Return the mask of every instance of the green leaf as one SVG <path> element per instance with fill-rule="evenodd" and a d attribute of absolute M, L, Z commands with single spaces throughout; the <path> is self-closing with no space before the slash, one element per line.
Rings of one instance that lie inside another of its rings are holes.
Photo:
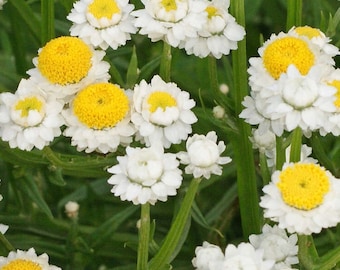
<path fill-rule="evenodd" d="M 126 88 L 133 88 L 133 86 L 137 83 L 138 77 L 138 63 L 135 46 L 134 45 L 132 52 L 131 60 L 130 61 L 127 72 L 126 83 Z"/>
<path fill-rule="evenodd" d="M 140 70 L 140 74 L 139 76 L 142 81 L 142 79 L 146 80 L 150 77 L 159 66 L 161 61 L 161 56 L 158 56 L 143 66 Z"/>
<path fill-rule="evenodd" d="M 48 205 L 44 199 L 41 193 L 33 176 L 30 172 L 29 172 L 25 174 L 25 177 L 21 177 L 16 180 L 21 182 L 19 186 L 24 193 L 25 194 L 37 205 L 40 210 L 44 212 L 48 217 L 52 219 L 53 217 L 52 213 Z"/>
<path fill-rule="evenodd" d="M 114 215 L 100 226 L 92 233 L 89 236 L 86 242 L 93 248 L 101 246 L 109 237 L 111 235 L 117 230 L 117 228 L 133 214 L 135 213 L 138 208 L 139 207 L 133 206 L 131 206 Z"/>
<path fill-rule="evenodd" d="M 48 175 L 48 180 L 52 183 L 59 186 L 65 186 L 66 184 L 66 183 L 63 177 L 62 169 L 58 167 L 53 166 L 49 166 Z"/>

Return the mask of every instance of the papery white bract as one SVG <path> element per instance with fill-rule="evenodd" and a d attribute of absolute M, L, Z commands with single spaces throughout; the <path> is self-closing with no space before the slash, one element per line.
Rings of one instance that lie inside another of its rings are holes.
<path fill-rule="evenodd" d="M 38 85 L 41 88 L 48 93 L 54 95 L 58 98 L 66 98 L 69 102 L 69 97 L 73 95 L 81 89 L 92 83 L 99 82 L 107 82 L 110 77 L 109 72 L 110 64 L 102 60 L 105 55 L 104 51 L 95 50 L 79 38 L 75 37 L 63 36 L 51 40 L 43 47 L 38 50 L 38 56 L 33 59 L 33 63 L 36 67 L 26 71 Z"/>
<path fill-rule="evenodd" d="M 290 269 L 291 265 L 297 264 L 299 262 L 297 257 L 298 253 L 298 249 L 297 242 L 298 239 L 296 234 L 287 235 L 286 231 L 280 228 L 276 225 L 272 226 L 265 224 L 262 229 L 262 234 L 253 234 L 249 236 L 249 242 L 257 249 L 262 249 L 264 252 L 264 259 L 276 261 L 273 270 L 286 269 Z"/>
<path fill-rule="evenodd" d="M 222 157 L 220 156 L 224 151 L 226 147 L 223 141 L 217 142 L 217 136 L 215 131 L 211 131 L 206 135 L 201 135 L 195 134 L 187 139 L 186 146 L 186 152 L 182 151 L 176 154 L 179 158 L 181 163 L 187 165 L 185 168 L 185 174 L 192 174 L 196 178 L 203 177 L 209 180 L 211 174 L 222 175 L 222 169 L 221 165 L 231 162 L 231 157 Z"/>
<path fill-rule="evenodd" d="M 229 4 L 229 0 L 215 0 L 213 1 L 204 1 L 207 5 L 205 9 L 205 16 L 201 19 L 206 21 L 202 26 L 202 28 L 197 31 L 197 37 L 186 38 L 181 44 L 179 48 L 185 48 L 186 54 L 193 54 L 199 57 L 203 58 L 210 55 L 218 59 L 222 57 L 222 55 L 228 55 L 231 50 L 237 50 L 237 42 L 243 39 L 245 32 L 244 28 L 236 22 L 234 17 L 228 13 Z"/>
<path fill-rule="evenodd" d="M 187 39 L 189 37 L 196 37 L 198 29 L 200 29 L 204 23 L 204 12 L 206 5 L 205 1 L 189 0 L 142 0 L 142 1 L 146 8 L 132 12 L 132 15 L 136 16 L 135 26 L 140 28 L 139 34 L 146 35 L 154 42 L 162 40 L 174 47 L 178 47 L 180 43 Z"/>
<path fill-rule="evenodd" d="M 35 147 L 41 149 L 54 140 L 54 138 L 61 134 L 61 126 L 65 123 L 61 114 L 64 104 L 64 103 L 52 96 L 47 95 L 31 80 L 22 79 L 15 94 L 7 92 L 0 94 L 0 115 L 2 116 L 0 120 L 1 125 L 0 134 L 3 141 L 8 141 L 11 148 L 17 148 L 29 151 Z"/>
<path fill-rule="evenodd" d="M 26 251 L 21 250 L 11 251 L 7 257 L 0 256 L 0 269 L 31 269 L 52 270 L 62 270 L 59 267 L 49 264 L 49 259 L 48 254 L 44 253 L 38 256 L 34 248 L 31 248 Z"/>
<path fill-rule="evenodd" d="M 314 233 L 319 233 L 324 228 L 336 226 L 340 219 L 340 181 L 334 177 L 331 173 L 319 165 L 314 163 L 309 163 L 299 162 L 297 163 L 285 163 L 283 167 L 282 171 L 275 171 L 272 175 L 272 179 L 270 183 L 263 188 L 264 195 L 261 198 L 260 206 L 264 209 L 264 217 L 277 222 L 280 228 L 285 229 L 290 233 L 295 233 L 307 235 Z"/>
<path fill-rule="evenodd" d="M 216 245 L 208 243 L 207 241 L 204 241 L 202 245 L 195 248 L 195 255 L 196 255 L 192 260 L 192 265 L 198 270 L 206 270 L 223 269 L 220 267 L 222 267 L 224 259 L 224 254 L 221 249 L 221 248 Z"/>
<path fill-rule="evenodd" d="M 197 121 L 197 118 L 191 110 L 195 105 L 195 101 L 189 97 L 189 93 L 180 89 L 175 83 L 166 83 L 157 75 L 152 78 L 150 85 L 144 80 L 134 87 L 133 96 L 133 107 L 131 116 L 131 120 L 138 130 L 139 138 L 148 146 L 152 145 L 155 142 L 161 142 L 165 148 L 169 148 L 173 144 L 177 144 L 186 139 L 192 131 L 191 125 Z"/>
<path fill-rule="evenodd" d="M 131 39 L 131 34 L 135 34 L 137 30 L 133 23 L 134 23 L 134 17 L 130 14 L 134 7 L 128 0 L 81 0 L 74 3 L 73 8 L 67 18 L 74 23 L 73 24 L 70 29 L 70 34 L 73 36 L 77 36 L 84 40 L 86 43 L 91 44 L 95 47 L 99 47 L 104 50 L 110 47 L 115 50 L 120 46 L 125 45 L 127 41 Z"/>
<path fill-rule="evenodd" d="M 95 151 L 105 153 L 116 151 L 119 145 L 128 146 L 132 141 L 132 137 L 135 133 L 135 129 L 130 120 L 131 92 L 123 90 L 117 85 L 109 83 L 94 83 L 79 91 L 71 102 L 69 107 L 62 112 L 67 126 L 63 133 L 66 137 L 71 137 L 71 144 L 77 147 L 77 151 L 84 151 L 88 153 Z"/>
<path fill-rule="evenodd" d="M 113 174 L 108 180 L 109 184 L 113 185 L 111 192 L 116 196 L 120 197 L 123 201 L 127 200 L 132 202 L 135 204 L 143 204 L 147 203 L 154 204 L 158 201 L 166 201 L 169 196 L 175 196 L 182 182 L 182 171 L 178 168 L 179 164 L 175 154 L 168 153 L 164 153 L 164 149 L 159 145 L 154 145 L 148 148 L 138 148 L 126 147 L 126 155 L 117 157 L 118 164 L 108 169 L 109 173 Z"/>

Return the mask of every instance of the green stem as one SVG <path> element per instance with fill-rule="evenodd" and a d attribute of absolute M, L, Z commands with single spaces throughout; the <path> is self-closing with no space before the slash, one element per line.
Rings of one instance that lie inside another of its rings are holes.
<path fill-rule="evenodd" d="M 163 269 L 167 265 L 171 263 L 171 257 L 173 253 L 177 247 L 182 235 L 182 233 L 187 223 L 188 218 L 190 218 L 191 208 L 197 191 L 202 178 L 196 178 L 192 180 L 186 193 L 180 208 L 176 217 L 170 228 L 170 229 L 163 243 L 158 252 L 155 256 L 150 262 L 149 266 L 150 266 L 149 270 L 156 270 Z"/>
<path fill-rule="evenodd" d="M 259 202 L 255 169 L 253 149 L 249 140 L 250 132 L 250 126 L 239 118 L 237 118 L 237 124 L 239 132 L 239 136 L 234 136 L 231 140 L 235 154 L 234 158 L 237 168 L 237 174 L 238 192 L 240 207 L 241 220 L 244 237 L 247 238 L 251 234 L 260 232 L 260 215 Z M 246 44 L 246 40 L 238 42 L 238 49 L 232 52 L 234 84 L 235 114 L 238 116 L 242 110 L 242 105 L 241 103 L 246 95 L 248 95 L 247 61 Z M 236 0 L 229 3 L 231 4 L 230 9 L 239 24 L 245 26 L 244 0 Z"/>
<path fill-rule="evenodd" d="M 52 0 L 41 0 L 41 14 L 42 18 L 41 31 L 41 41 L 42 45 L 43 45 L 55 36 L 54 17 L 54 1 Z"/>
<path fill-rule="evenodd" d="M 281 170 L 284 163 L 286 159 L 285 154 L 285 148 L 283 146 L 283 138 L 281 137 L 276 136 L 276 170 Z"/>
<path fill-rule="evenodd" d="M 340 246 L 338 246 L 338 247 L 330 251 L 321 257 L 319 258 L 318 262 L 314 268 L 313 270 L 325 270 L 334 269 L 335 265 L 339 262 L 340 262 Z"/>
<path fill-rule="evenodd" d="M 300 26 L 302 22 L 302 0 L 287 0 L 287 23 L 286 25 L 287 31 L 293 27 L 294 26 Z"/>
<path fill-rule="evenodd" d="M 147 270 L 148 268 L 149 243 L 150 233 L 150 203 L 146 203 L 141 205 L 141 217 L 140 221 L 139 238 L 138 252 L 137 263 L 137 270 Z"/>
<path fill-rule="evenodd" d="M 267 157 L 266 157 L 265 153 L 261 152 L 259 153 L 261 174 L 263 181 L 263 186 L 268 184 L 270 182 L 271 178 L 271 173 L 268 167 L 267 161 Z"/>
<path fill-rule="evenodd" d="M 160 75 L 164 81 L 169 82 L 170 82 L 171 76 L 171 59 L 172 61 L 171 47 L 168 43 L 164 42 L 163 43 L 163 50 L 161 62 L 160 67 Z"/>
<path fill-rule="evenodd" d="M 290 153 L 290 162 L 299 162 L 301 157 L 302 136 L 302 132 L 301 128 L 297 127 L 293 132 L 292 137 Z"/>
<path fill-rule="evenodd" d="M 14 251 L 15 249 L 12 245 L 2 233 L 0 233 L 0 241 L 1 243 L 9 253 L 9 251 Z"/>
<path fill-rule="evenodd" d="M 211 91 L 214 93 L 218 93 L 218 82 L 217 69 L 216 60 L 213 56 L 209 56 L 208 58 L 209 64 L 209 78 Z"/>
<path fill-rule="evenodd" d="M 316 250 L 315 247 L 313 239 L 311 235 L 298 235 L 298 243 L 299 251 L 298 255 L 299 259 L 299 265 L 305 267 L 302 269 L 310 270 L 314 269 L 315 262 L 318 258 L 318 255 Z"/>

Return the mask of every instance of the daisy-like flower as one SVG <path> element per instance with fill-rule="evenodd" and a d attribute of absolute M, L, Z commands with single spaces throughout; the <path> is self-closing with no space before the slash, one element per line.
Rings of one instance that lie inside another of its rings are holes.
<path fill-rule="evenodd" d="M 119 145 L 128 145 L 132 140 L 132 136 L 135 132 L 135 128 L 130 121 L 130 92 L 122 89 L 117 85 L 105 82 L 91 84 L 79 91 L 70 103 L 70 106 L 62 112 L 66 122 L 67 127 L 63 134 L 67 137 L 71 137 L 71 144 L 77 147 L 78 152 L 85 150 L 86 153 L 97 151 L 105 154 L 109 152 L 114 152 Z"/>
<path fill-rule="evenodd" d="M 289 131 L 299 127 L 303 130 L 305 136 L 309 136 L 311 132 L 320 129 L 328 119 L 330 113 L 335 111 L 334 100 L 335 89 L 325 82 L 325 78 L 332 72 L 334 61 L 330 55 L 323 52 L 321 48 L 312 42 L 308 37 L 298 35 L 295 33 L 281 33 L 278 35 L 273 35 L 259 50 L 260 57 L 254 57 L 250 59 L 250 66 L 248 70 L 250 75 L 249 82 L 251 89 L 251 96 L 244 99 L 243 104 L 246 108 L 241 112 L 240 117 L 250 124 L 257 125 L 261 134 L 266 133 L 268 130 L 275 133 L 277 136 L 281 136 L 284 130 Z"/>
<path fill-rule="evenodd" d="M 199 31 L 198 29 L 198 36 L 193 38 L 186 39 L 180 46 L 185 48 L 187 54 L 193 54 L 201 58 L 211 55 L 218 59 L 222 57 L 222 55 L 228 55 L 231 50 L 236 50 L 238 41 L 242 40 L 245 35 L 245 31 L 243 27 L 236 22 L 234 17 L 227 12 L 230 4 L 229 0 L 214 0 L 212 1 L 206 1 L 207 6 L 205 9 L 205 23 Z"/>
<path fill-rule="evenodd" d="M 154 42 L 162 40 L 174 47 L 178 47 L 181 42 L 188 38 L 197 37 L 197 31 L 201 28 L 205 21 L 204 18 L 205 17 L 204 12 L 206 5 L 205 1 L 189 0 L 142 0 L 145 8 L 132 12 L 132 15 L 136 16 L 135 26 L 141 29 L 139 34 L 146 35 Z"/>
<path fill-rule="evenodd" d="M 298 239 L 296 233 L 289 236 L 287 235 L 286 231 L 280 228 L 275 224 L 272 228 L 269 224 L 265 224 L 262 229 L 262 233 L 257 235 L 253 234 L 249 236 L 249 241 L 256 249 L 260 249 L 264 250 L 264 259 L 271 260 L 275 260 L 275 265 L 272 270 L 286 269 L 290 269 L 291 265 L 298 264 L 298 256 L 297 258 L 298 250 L 297 241 Z"/>
<path fill-rule="evenodd" d="M 33 63 L 36 67 L 26 71 L 37 84 L 48 93 L 54 95 L 59 98 L 65 98 L 74 94 L 87 85 L 96 82 L 106 82 L 111 77 L 108 73 L 110 65 L 106 62 L 102 60 L 105 55 L 105 51 L 97 51 L 77 37 L 62 36 L 51 40 L 43 47 L 38 50 L 38 56 L 33 59 Z"/>
<path fill-rule="evenodd" d="M 175 83 L 165 83 L 162 79 L 157 75 L 152 78 L 150 85 L 144 80 L 134 87 L 133 102 L 133 109 L 131 117 L 131 120 L 138 130 L 138 134 L 148 147 L 154 142 L 161 142 L 165 148 L 169 148 L 173 144 L 177 144 L 186 139 L 192 131 L 191 125 L 197 121 L 197 118 L 191 110 L 195 105 L 195 101 L 189 97 L 189 93 L 178 88 Z"/>
<path fill-rule="evenodd" d="M 333 87 L 335 89 L 334 100 L 334 105 L 336 109 L 335 112 L 330 113 L 327 118 L 324 122 L 319 131 L 321 135 L 325 136 L 329 133 L 331 133 L 335 136 L 339 136 L 340 134 L 340 69 L 334 69 L 334 70 L 326 79 L 328 85 Z"/>
<path fill-rule="evenodd" d="M 226 147 L 223 141 L 219 141 L 217 144 L 217 136 L 215 131 L 211 131 L 206 135 L 201 135 L 195 134 L 187 139 L 186 144 L 186 152 L 182 151 L 176 154 L 179 158 L 181 163 L 187 165 L 185 168 L 185 174 L 192 174 L 196 178 L 203 177 L 209 180 L 211 174 L 222 175 L 222 165 L 226 164 L 232 161 L 230 157 L 223 157 L 219 156 L 225 151 Z"/>
<path fill-rule="evenodd" d="M 176 195 L 178 189 L 182 182 L 182 171 L 178 168 L 179 164 L 175 154 L 169 153 L 164 153 L 164 148 L 160 145 L 154 145 L 148 148 L 138 148 L 126 147 L 126 155 L 117 157 L 118 163 L 107 170 L 114 175 L 107 180 L 109 184 L 113 185 L 111 191 L 115 196 L 119 196 L 123 200 L 131 201 L 135 204 L 144 204 L 148 202 L 153 205 L 159 200 L 163 202 L 167 200 L 167 197 Z"/>
<path fill-rule="evenodd" d="M 217 267 L 222 265 L 224 260 L 224 254 L 219 246 L 214 245 L 204 241 L 202 246 L 200 246 L 196 247 L 195 252 L 196 256 L 192 259 L 192 263 L 196 270 L 205 270 L 222 269 Z"/>
<path fill-rule="evenodd" d="M 10 147 L 30 151 L 34 147 L 41 149 L 53 141 L 53 139 L 61 134 L 61 130 L 60 128 L 64 123 L 61 113 L 64 103 L 59 100 L 57 100 L 52 96 L 47 95 L 31 80 L 22 79 L 15 94 L 9 93 L 2 93 L 0 96 L 0 111 L 2 128 L 0 130 L 0 134 L 3 141 L 9 142 Z"/>
<path fill-rule="evenodd" d="M 328 37 L 319 29 L 308 26 L 302 26 L 298 27 L 292 27 L 289 31 L 288 33 L 291 34 L 291 33 L 295 34 L 299 36 L 304 36 L 308 38 L 315 44 L 320 47 L 321 50 L 330 56 L 333 57 L 340 54 L 339 49 L 335 46 L 331 44 L 330 45 L 331 39 Z"/>
<path fill-rule="evenodd" d="M 278 223 L 279 228 L 286 229 L 290 233 L 295 233 L 307 235 L 314 233 L 318 233 L 324 228 L 335 226 L 340 220 L 340 181 L 333 176 L 329 171 L 317 164 L 300 162 L 296 163 L 285 163 L 283 167 L 282 171 L 275 171 L 272 175 L 272 179 L 270 183 L 263 188 L 264 195 L 261 198 L 260 206 L 264 209 L 264 217 L 269 218 Z"/>
<path fill-rule="evenodd" d="M 125 45 L 127 41 L 131 39 L 131 34 L 135 34 L 137 30 L 133 23 L 134 19 L 130 14 L 134 7 L 128 0 L 81 0 L 74 3 L 73 8 L 67 18 L 74 23 L 73 24 L 70 29 L 70 34 L 73 36 L 77 36 L 84 40 L 86 43 L 91 44 L 95 47 L 99 47 L 104 50 L 110 47 L 115 50 L 120 46 Z"/>
<path fill-rule="evenodd" d="M 28 251 L 24 251 L 20 250 L 10 252 L 7 257 L 0 256 L 0 268 L 3 270 L 19 269 L 42 270 L 62 270 L 59 267 L 49 264 L 49 259 L 48 254 L 44 253 L 38 256 L 34 248 L 30 248 Z"/>
<path fill-rule="evenodd" d="M 222 267 L 213 269 L 234 270 L 271 270 L 274 264 L 274 260 L 269 260 L 264 258 L 264 251 L 261 249 L 255 249 L 250 243 L 246 243 L 242 242 L 237 246 L 230 244 L 226 247 L 225 252 L 225 258 Z"/>

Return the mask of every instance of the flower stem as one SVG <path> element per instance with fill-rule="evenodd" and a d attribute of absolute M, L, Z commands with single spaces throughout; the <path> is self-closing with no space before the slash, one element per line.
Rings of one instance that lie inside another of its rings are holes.
<path fill-rule="evenodd" d="M 237 118 L 237 124 L 239 132 L 239 136 L 234 136 L 231 140 L 235 154 L 234 160 L 237 167 L 237 174 L 238 192 L 243 233 L 246 239 L 251 234 L 260 232 L 260 215 L 259 202 L 255 169 L 253 150 L 248 137 L 250 136 L 250 126 L 239 118 Z M 243 108 L 241 103 L 248 92 L 247 63 L 246 44 L 246 40 L 238 42 L 238 50 L 232 51 L 233 68 L 234 86 L 235 114 L 238 116 Z M 244 0 L 236 0 L 229 3 L 231 4 L 230 8 L 238 23 L 245 26 Z"/>
<path fill-rule="evenodd" d="M 163 269 L 167 265 L 171 263 L 171 258 L 181 239 L 184 230 L 187 223 L 188 218 L 190 218 L 191 208 L 197 191 L 201 180 L 201 178 L 196 178 L 192 180 L 186 193 L 180 208 L 176 217 L 170 228 L 170 229 L 163 243 L 158 252 L 155 256 L 150 262 L 149 267 L 150 270 L 156 270 Z"/>
<path fill-rule="evenodd" d="M 172 61 L 171 47 L 168 43 L 164 42 L 163 43 L 163 50 L 160 67 L 160 75 L 165 82 L 170 82 L 171 76 L 171 59 Z"/>
<path fill-rule="evenodd" d="M 308 235 L 298 235 L 298 240 L 299 254 L 298 252 L 300 266 L 303 266 L 303 269 L 310 270 L 314 269 L 315 262 L 318 258 L 318 256 L 314 243 L 312 236 Z"/>
<path fill-rule="evenodd" d="M 293 132 L 292 137 L 290 153 L 290 162 L 299 162 L 300 160 L 301 154 L 302 136 L 302 132 L 301 128 L 297 127 Z"/>
<path fill-rule="evenodd" d="M 294 26 L 300 26 L 302 22 L 302 0 L 287 0 L 287 23 L 286 25 L 287 31 L 293 27 Z"/>
<path fill-rule="evenodd" d="M 0 233 L 0 242 L 5 248 L 8 252 L 10 251 L 14 251 L 15 249 L 12 245 L 7 239 L 4 235 L 5 234 Z"/>
<path fill-rule="evenodd" d="M 216 58 L 212 57 L 214 56 L 210 56 L 208 57 L 209 65 L 209 79 L 211 91 L 214 93 L 217 93 L 218 89 L 218 80 L 217 71 Z"/>
<path fill-rule="evenodd" d="M 283 138 L 281 137 L 276 136 L 276 170 L 281 170 L 284 163 L 286 159 L 285 154 L 285 148 L 283 146 Z"/>
<path fill-rule="evenodd" d="M 149 252 L 148 247 L 149 247 L 150 227 L 150 203 L 146 203 L 141 205 L 141 217 L 140 221 L 139 238 L 138 252 L 137 263 L 137 270 L 147 270 L 148 268 L 148 256 Z"/>
<path fill-rule="evenodd" d="M 266 153 L 260 152 L 259 156 L 260 162 L 261 175 L 263 180 L 263 185 L 267 185 L 270 182 L 271 178 L 271 173 L 268 167 L 267 160 L 267 158 L 265 154 Z"/>
<path fill-rule="evenodd" d="M 42 0 L 41 3 L 41 14 L 42 18 L 41 29 L 41 42 L 43 46 L 44 44 L 55 36 L 54 21 L 54 1 L 52 0 Z"/>

